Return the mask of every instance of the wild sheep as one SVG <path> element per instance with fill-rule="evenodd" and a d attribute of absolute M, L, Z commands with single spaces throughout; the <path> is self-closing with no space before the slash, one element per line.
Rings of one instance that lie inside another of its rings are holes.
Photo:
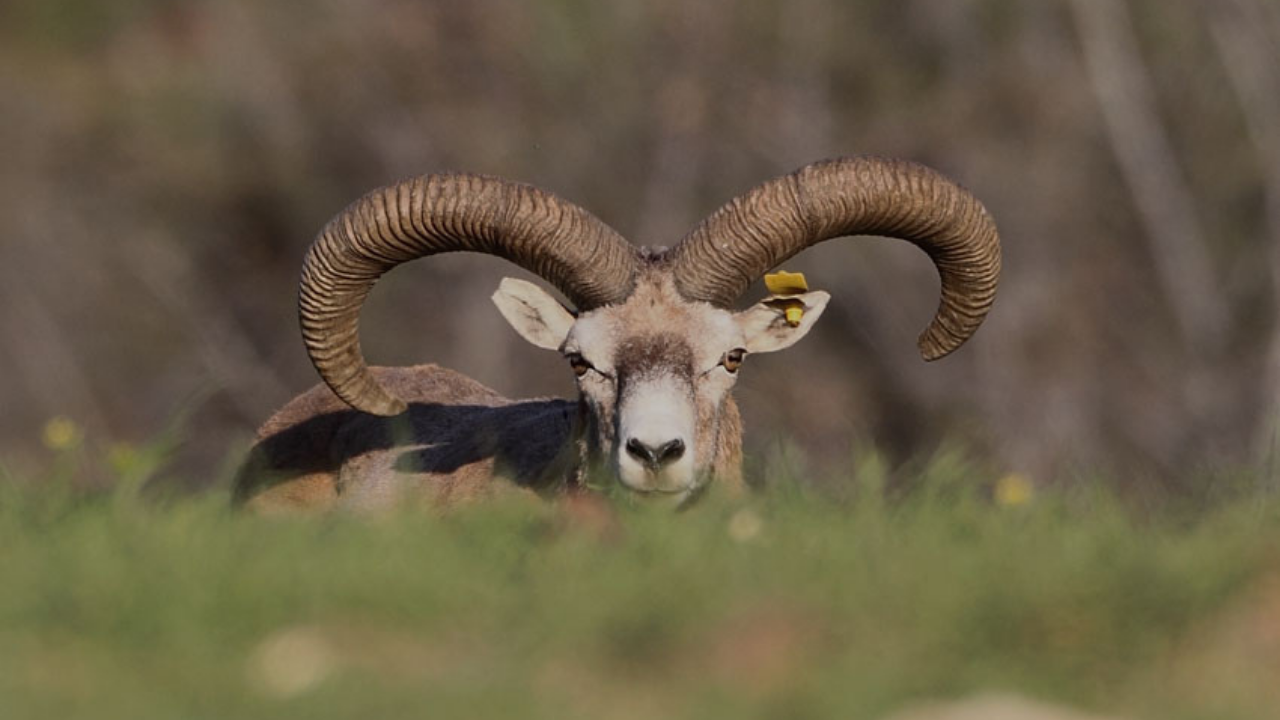
<path fill-rule="evenodd" d="M 546 494 L 569 493 L 601 478 L 638 494 L 688 503 L 713 479 L 741 483 L 742 425 L 730 390 L 747 355 L 785 349 L 806 335 L 830 299 L 820 291 L 771 296 L 741 312 L 729 309 L 753 281 L 798 252 L 832 237 L 869 234 L 903 238 L 927 252 L 942 280 L 940 307 L 918 342 L 925 360 L 939 359 L 965 342 L 981 324 L 994 299 L 1000 268 L 1000 247 L 995 225 L 979 200 L 931 169 L 904 161 L 856 157 L 818 162 L 759 186 L 723 205 L 671 249 L 638 249 L 584 209 L 530 186 L 469 174 L 428 175 L 376 190 L 353 203 L 327 224 L 306 254 L 300 286 L 300 317 L 307 353 L 324 382 L 296 398 L 265 423 L 234 488 L 237 501 L 260 508 L 386 505 L 409 498 L 444 505 L 513 485 Z M 432 365 L 403 368 L 368 368 L 357 335 L 362 303 L 381 274 L 406 261 L 455 250 L 494 254 L 535 273 L 563 292 L 575 309 L 567 309 L 535 284 L 507 278 L 492 297 L 506 320 L 527 342 L 562 353 L 577 378 L 578 399 L 511 400 L 458 373 Z"/>

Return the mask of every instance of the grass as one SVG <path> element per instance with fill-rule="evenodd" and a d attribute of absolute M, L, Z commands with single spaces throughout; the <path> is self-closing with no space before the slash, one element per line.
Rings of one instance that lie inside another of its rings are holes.
<path fill-rule="evenodd" d="M 856 469 L 839 499 L 779 479 L 772 490 L 744 499 L 715 498 L 685 514 L 619 504 L 612 520 L 586 521 L 562 507 L 515 498 L 449 513 L 263 518 L 231 512 L 223 494 L 163 500 L 141 498 L 127 461 L 109 470 L 120 480 L 113 491 L 73 492 L 61 481 L 0 483 L 0 718 L 483 718 L 879 718 L 915 701 L 1002 690 L 1100 712 L 1155 718 L 1264 718 L 1280 706 L 1280 501 L 1247 492 L 1204 508 L 1132 511 L 1101 489 L 995 495 L 981 471 L 949 454 L 923 464 L 910 493 L 882 493 L 883 474 L 873 457 Z M 151 468 L 149 454 L 116 451 Z"/>

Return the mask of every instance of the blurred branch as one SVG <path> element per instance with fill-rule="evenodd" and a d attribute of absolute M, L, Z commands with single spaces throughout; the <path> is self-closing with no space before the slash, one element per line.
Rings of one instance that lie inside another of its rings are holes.
<path fill-rule="evenodd" d="M 815 438 L 808 451 L 844 458 L 844 427 L 863 428 L 909 454 L 950 428 L 990 441 L 1011 465 L 1046 476 L 1066 465 L 1098 465 L 1177 477 L 1188 464 L 1249 458 L 1266 392 L 1280 399 L 1280 317 L 1266 317 L 1268 270 L 1280 297 L 1275 155 L 1255 150 L 1275 135 L 1280 1 L 1202 0 L 1205 5 L 1109 0 L 1011 4 L 980 0 L 700 2 L 539 4 L 535 12 L 496 2 L 317 3 L 303 14 L 279 4 L 231 0 L 225 3 L 131 3 L 106 32 L 93 22 L 78 29 L 0 22 L 0 288 L 1 378 L 0 453 L 15 452 L 49 412 L 103 416 L 113 436 L 139 435 L 191 380 L 227 391 L 199 417 L 192 448 L 208 462 L 285 394 L 279 357 L 298 357 L 297 333 L 271 331 L 255 311 L 269 307 L 273 324 L 312 225 L 375 183 L 429 169 L 469 169 L 531 180 L 575 198 L 645 242 L 670 242 L 717 202 L 773 174 L 834 153 L 880 152 L 923 159 L 974 183 L 1007 234 L 1007 272 L 995 313 L 974 344 L 945 364 L 926 366 L 907 361 L 910 338 L 936 298 L 901 285 L 935 280 L 924 261 L 893 243 L 831 244 L 795 260 L 841 294 L 806 350 L 811 369 L 799 385 L 784 372 L 753 374 L 757 397 L 751 433 Z M 409 333 L 402 322 L 366 323 L 367 340 L 416 359 L 423 348 L 511 390 L 563 387 L 555 358 L 504 351 L 519 342 L 483 297 L 496 267 L 444 259 L 387 286 L 410 306 L 464 283 L 459 312 L 429 314 Z M 1221 244 L 1196 227 L 1213 206 L 1215 225 L 1255 236 Z M 1272 245 L 1262 244 L 1260 165 L 1266 174 Z M 1183 179 L 1193 167 L 1212 174 L 1193 198 Z M 1224 267 L 1253 269 L 1238 286 L 1218 274 Z M 780 411 L 768 409 L 775 397 L 809 398 Z"/>
<path fill-rule="evenodd" d="M 286 386 L 257 351 L 239 322 L 223 304 L 205 300 L 214 295 L 201 289 L 200 276 L 192 271 L 189 257 L 174 249 L 175 243 L 145 243 L 141 239 L 121 243 L 128 259 L 124 264 L 166 308 L 177 316 L 188 333 L 198 358 L 221 388 L 227 392 L 235 408 L 249 422 L 258 422 L 285 393 Z"/>
<path fill-rule="evenodd" d="M 1217 0 L 1203 3 L 1207 11 L 1210 31 L 1233 91 L 1240 103 L 1249 137 L 1259 155 L 1262 180 L 1265 186 L 1265 207 L 1267 231 L 1271 241 L 1271 271 L 1276 283 L 1276 290 L 1280 294 L 1280 39 L 1268 37 L 1261 6 L 1249 0 Z"/>
<path fill-rule="evenodd" d="M 41 405 L 44 416 L 65 415 L 92 429 L 101 430 L 105 428 L 105 415 L 94 393 L 92 379 L 74 350 L 74 343 L 67 336 L 66 331 L 39 299 L 18 263 L 6 262 L 0 275 L 3 279 L 2 294 L 6 324 L 12 329 L 7 347 L 22 376 L 22 383 Z"/>
<path fill-rule="evenodd" d="M 779 25 L 780 50 L 776 81 L 782 92 L 778 109 L 779 135 L 782 149 L 791 157 L 782 158 L 787 164 L 810 161 L 832 153 L 831 139 L 834 122 L 827 81 L 830 69 L 826 61 L 830 14 L 824 11 L 822 0 L 793 0 L 781 14 Z"/>
<path fill-rule="evenodd" d="M 655 165 L 645 184 L 643 206 L 636 238 L 639 243 L 649 245 L 671 245 L 680 237 L 691 214 L 690 202 L 696 198 L 695 190 L 705 162 L 704 144 L 699 142 L 707 111 L 709 85 L 693 74 L 678 74 L 664 80 L 658 89 L 657 114 L 655 125 Z"/>
<path fill-rule="evenodd" d="M 1270 23 L 1271 30 L 1274 37 L 1280 38 L 1280 4 L 1263 0 L 1259 0 L 1258 7 Z"/>
<path fill-rule="evenodd" d="M 1232 89 L 1240 105 L 1250 141 L 1256 149 L 1264 192 L 1265 233 L 1268 247 L 1268 263 L 1276 306 L 1280 308 L 1280 38 L 1268 36 L 1267 0 L 1210 0 L 1202 3 L 1212 38 Z M 1277 461 L 1277 442 L 1280 438 L 1280 318 L 1273 318 L 1263 383 L 1264 397 L 1269 399 L 1267 416 L 1263 419 L 1255 445 L 1270 462 Z M 1280 36 L 1280 12 L 1273 7 L 1272 26 Z"/>
<path fill-rule="evenodd" d="M 1174 152 L 1156 108 L 1155 92 L 1137 47 L 1127 6 L 1123 0 L 1070 0 L 1093 90 L 1101 109 L 1112 148 L 1140 216 L 1165 296 L 1174 313 L 1185 346 L 1198 358 L 1217 347 L 1227 335 L 1229 314 L 1214 278 L 1211 259 L 1205 248 L 1202 228 L 1194 209 L 1194 199 L 1175 160 Z"/>
<path fill-rule="evenodd" d="M 717 89 L 720 59 L 728 55 L 727 28 L 712 22 L 700 22 L 700 16 L 714 17 L 718 9 L 723 13 L 722 3 L 704 3 L 695 11 L 666 18 L 680 61 L 671 72 L 665 73 L 655 87 L 654 143 L 655 155 L 654 167 L 646 181 L 636 240 L 642 244 L 672 245 L 687 229 L 698 199 L 696 191 L 707 163 L 707 145 L 704 140 Z"/>

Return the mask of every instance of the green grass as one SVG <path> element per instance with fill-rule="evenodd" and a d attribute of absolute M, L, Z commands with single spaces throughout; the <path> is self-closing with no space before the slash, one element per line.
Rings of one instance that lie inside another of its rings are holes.
<path fill-rule="evenodd" d="M 684 514 L 618 505 L 614 523 L 582 522 L 561 507 L 516 498 L 441 514 L 259 518 L 229 511 L 223 495 L 166 500 L 140 499 L 136 478 L 107 493 L 73 493 L 56 481 L 0 484 L 0 718 L 653 718 L 878 718 L 916 700 L 961 697 L 981 691 L 1009 691 L 1092 710 L 1149 718 L 1245 718 L 1274 716 L 1280 696 L 1280 501 L 1249 492 L 1198 510 L 1148 508 L 1138 515 L 1100 489 L 1038 494 L 1019 506 L 994 503 L 982 472 L 947 455 L 923 467 L 912 491 L 885 501 L 876 462 L 864 463 L 839 494 L 802 492 L 781 479 L 774 490 L 741 500 L 715 498 Z"/>

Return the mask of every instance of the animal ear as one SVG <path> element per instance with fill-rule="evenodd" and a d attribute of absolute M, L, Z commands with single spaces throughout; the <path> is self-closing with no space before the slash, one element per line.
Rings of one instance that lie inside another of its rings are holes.
<path fill-rule="evenodd" d="M 574 316 L 548 293 L 533 283 L 508 277 L 502 280 L 492 299 L 505 319 L 526 340 L 536 346 L 547 349 L 558 350 L 568 334 L 575 320 Z"/>
<path fill-rule="evenodd" d="M 787 348 L 805 336 L 823 312 L 830 298 L 828 292 L 814 291 L 791 295 L 770 297 L 735 315 L 735 319 L 745 338 L 746 350 L 751 353 L 771 352 Z"/>

